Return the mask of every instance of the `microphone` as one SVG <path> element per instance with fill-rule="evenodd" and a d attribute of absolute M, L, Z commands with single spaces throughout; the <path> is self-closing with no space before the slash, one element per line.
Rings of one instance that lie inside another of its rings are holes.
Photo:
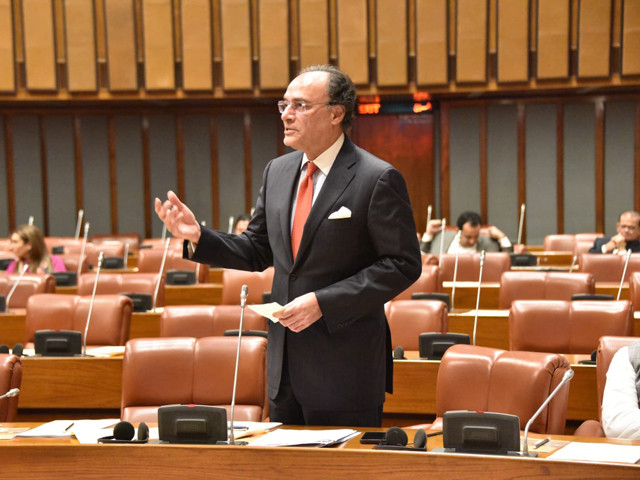
<path fill-rule="evenodd" d="M 125 269 L 127 269 L 128 255 L 129 246 L 129 242 L 126 242 L 124 248 L 123 267 Z"/>
<path fill-rule="evenodd" d="M 239 362 L 241 344 L 244 313 L 246 305 L 246 301 L 248 296 L 248 285 L 243 285 L 241 289 L 240 300 L 241 311 L 239 327 L 236 359 L 232 394 L 231 405 L 230 422 L 229 445 L 243 445 L 247 443 L 243 442 L 236 443 L 234 435 L 234 424 L 235 402 Z"/>
<path fill-rule="evenodd" d="M 33 217 L 32 215 L 28 217 L 28 224 L 29 226 L 33 226 L 34 224 L 34 215 Z"/>
<path fill-rule="evenodd" d="M 459 253 L 456 249 L 455 258 L 454 269 L 452 286 L 451 301 L 451 312 L 455 312 L 455 293 L 457 274 L 458 266 L 459 254 Z"/>
<path fill-rule="evenodd" d="M 167 229 L 165 224 L 163 223 L 162 231 L 161 236 L 162 240 L 165 240 L 167 237 Z"/>
<path fill-rule="evenodd" d="M 626 257 L 623 271 L 618 291 L 616 300 L 619 300 L 620 298 L 621 293 L 623 284 L 625 278 L 628 265 L 630 258 L 631 253 L 631 249 L 627 249 Z M 8 305 L 8 300 L 7 303 Z"/>
<path fill-rule="evenodd" d="M 518 244 L 522 244 L 522 238 L 523 226 L 525 214 L 525 205 L 524 202 L 521 206 L 518 234 Z"/>
<path fill-rule="evenodd" d="M 2 395 L 0 395 L 0 399 L 14 397 L 20 394 L 20 389 L 18 388 L 13 388 L 9 390 L 9 391 Z"/>
<path fill-rule="evenodd" d="M 81 274 L 83 261 L 88 237 L 88 233 L 90 225 L 89 222 L 85 223 L 83 240 L 82 242 L 80 256 L 78 264 L 77 277 L 79 278 Z"/>
<path fill-rule="evenodd" d="M 86 323 L 85 328 L 83 342 L 83 352 L 82 356 L 87 356 L 86 350 L 87 348 L 87 337 L 91 316 L 92 311 L 97 289 L 98 279 L 100 272 L 104 255 L 103 250 L 99 254 L 95 280 L 92 295 L 90 301 L 88 314 Z"/>
<path fill-rule="evenodd" d="M 228 229 L 228 233 L 233 233 L 234 216 L 230 216 L 229 219 Z"/>
<path fill-rule="evenodd" d="M 76 228 L 75 233 L 75 240 L 79 239 L 79 236 L 82 222 L 84 214 L 84 210 L 80 209 L 78 213 Z"/>
<path fill-rule="evenodd" d="M 578 256 L 576 255 L 574 255 L 572 261 L 569 271 L 569 273 L 572 273 L 573 269 L 577 262 Z"/>
<path fill-rule="evenodd" d="M 6 311 L 9 312 L 9 305 L 11 297 L 20 282 L 24 276 L 29 266 L 28 264 L 25 264 L 20 272 L 18 277 L 16 281 L 12 287 L 6 298 L 5 307 Z"/>
<path fill-rule="evenodd" d="M 444 236 L 446 225 L 446 218 L 443 218 L 441 224 L 442 228 L 441 229 L 441 241 L 439 255 L 439 266 L 441 266 L 442 261 L 442 257 L 444 245 Z"/>
<path fill-rule="evenodd" d="M 430 221 L 431 221 L 432 211 L 432 205 L 428 205 L 427 210 L 427 218 L 425 231 L 426 233 L 426 227 L 427 229 Z"/>
<path fill-rule="evenodd" d="M 402 360 L 407 358 L 404 355 L 404 348 L 401 346 L 397 346 L 394 350 L 393 355 L 393 359 L 397 359 Z"/>
<path fill-rule="evenodd" d="M 165 246 L 162 259 L 157 281 L 153 296 L 152 307 L 154 310 L 156 307 L 156 303 L 160 285 L 165 264 L 171 239 L 170 237 L 165 240 Z"/>
<path fill-rule="evenodd" d="M 528 448 L 528 432 L 531 424 L 557 393 L 563 385 L 572 379 L 574 375 L 574 371 L 570 369 L 565 372 L 563 377 L 561 381 L 558 385 L 542 404 L 526 424 L 524 432 L 524 441 L 522 456 L 529 456 L 536 457 L 538 456 L 536 452 L 529 453 Z"/>
<path fill-rule="evenodd" d="M 485 256 L 485 251 L 483 250 L 480 254 L 480 267 L 479 274 L 477 295 L 475 312 L 473 334 L 473 345 L 476 346 L 476 335 L 478 319 L 481 285 Z"/>

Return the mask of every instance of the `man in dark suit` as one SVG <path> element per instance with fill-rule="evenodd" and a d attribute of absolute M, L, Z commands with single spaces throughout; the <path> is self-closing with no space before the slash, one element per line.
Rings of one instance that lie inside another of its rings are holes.
<path fill-rule="evenodd" d="M 259 271 L 273 264 L 275 269 L 271 300 L 285 306 L 276 315 L 280 321 L 269 325 L 268 348 L 268 384 L 271 420 L 291 424 L 380 426 L 385 392 L 392 390 L 392 364 L 390 334 L 383 305 L 416 281 L 421 272 L 421 262 L 412 211 L 405 183 L 400 173 L 390 165 L 354 145 L 343 132 L 350 127 L 355 111 L 355 88 L 348 76 L 331 66 L 317 66 L 306 69 L 291 82 L 279 107 L 284 125 L 284 143 L 297 151 L 272 160 L 266 167 L 254 214 L 247 230 L 242 235 L 231 235 L 201 227 L 190 210 L 170 191 L 165 202 L 155 201 L 156 212 L 174 235 L 185 239 L 186 254 L 194 260 L 222 267 Z M 307 221 L 299 221 L 298 205 L 312 204 Z"/>
<path fill-rule="evenodd" d="M 621 214 L 619 220 L 616 225 L 617 234 L 611 237 L 602 237 L 596 239 L 589 253 L 605 253 L 624 254 L 628 249 L 633 253 L 640 253 L 640 213 L 633 211 L 628 211 Z"/>

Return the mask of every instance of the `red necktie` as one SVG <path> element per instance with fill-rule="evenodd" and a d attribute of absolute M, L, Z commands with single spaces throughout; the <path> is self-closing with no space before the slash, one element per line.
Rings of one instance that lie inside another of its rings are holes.
<path fill-rule="evenodd" d="M 291 236 L 293 257 L 295 261 L 300 244 L 305 223 L 312 207 L 313 191 L 313 175 L 318 168 L 313 162 L 307 162 L 307 168 L 306 175 L 300 185 L 298 193 Z"/>

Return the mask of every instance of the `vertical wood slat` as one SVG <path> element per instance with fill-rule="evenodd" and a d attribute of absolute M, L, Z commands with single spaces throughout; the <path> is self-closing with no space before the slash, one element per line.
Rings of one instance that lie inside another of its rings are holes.
<path fill-rule="evenodd" d="M 329 62 L 329 45 L 328 2 L 325 0 L 299 0 L 299 33 L 300 67 L 318 64 L 325 64 Z"/>
<path fill-rule="evenodd" d="M 211 5 L 209 0 L 182 0 L 181 5 L 181 14 L 180 18 L 181 24 L 182 48 L 182 85 L 185 90 L 211 90 L 213 86 L 213 60 L 211 18 Z"/>
<path fill-rule="evenodd" d="M 603 99 L 600 99 L 595 102 L 595 183 L 595 208 L 596 232 L 605 232 L 604 212 L 605 186 L 605 108 Z"/>
<path fill-rule="evenodd" d="M 497 9 L 497 78 L 499 82 L 523 82 L 528 80 L 529 74 L 528 70 L 529 16 L 529 0 L 498 0 Z"/>
<path fill-rule="evenodd" d="M 577 72 L 579 78 L 609 77 L 610 73 L 611 27 L 612 4 L 611 0 L 579 0 L 578 47 L 578 67 Z"/>
<path fill-rule="evenodd" d="M 391 0 L 377 0 L 376 19 L 376 35 L 377 83 L 380 87 L 406 85 L 408 80 L 407 22 L 407 5 L 405 1 Z"/>
<path fill-rule="evenodd" d="M 175 88 L 175 75 L 173 21 L 172 0 L 142 0 L 143 12 L 142 16 L 143 32 L 145 84 L 147 90 L 167 90 Z"/>
<path fill-rule="evenodd" d="M 57 90 L 57 84 L 54 29 L 53 0 L 23 0 L 22 5 L 23 33 L 24 37 L 25 53 L 26 86 L 28 90 Z"/>
<path fill-rule="evenodd" d="M 441 85 L 448 83 L 448 6 L 446 0 L 416 0 L 416 66 L 417 84 L 422 85 Z"/>
<path fill-rule="evenodd" d="M 536 49 L 537 55 L 537 70 L 536 75 L 538 79 L 552 79 L 569 78 L 569 39 L 570 17 L 570 0 L 538 0 L 538 6 L 537 45 Z"/>
<path fill-rule="evenodd" d="M 107 49 L 108 82 L 110 91 L 129 91 L 138 89 L 136 34 L 136 27 L 135 12 L 133 0 L 110 0 L 104 2 L 104 11 Z"/>
<path fill-rule="evenodd" d="M 93 6 L 93 2 L 85 0 L 65 0 L 64 7 L 65 29 L 67 59 L 67 85 L 70 92 L 87 92 L 96 91 L 98 87 L 97 81 L 95 16 Z"/>
<path fill-rule="evenodd" d="M 252 84 L 250 12 L 250 0 L 220 0 L 220 12 L 222 47 L 222 85 L 225 90 L 233 90 L 250 89 Z"/>
<path fill-rule="evenodd" d="M 486 82 L 487 78 L 488 22 L 488 0 L 457 0 L 456 5 L 456 78 L 459 83 L 475 83 Z"/>
<path fill-rule="evenodd" d="M 640 0 L 624 0 L 623 4 L 622 23 L 622 60 L 621 71 L 622 75 L 640 75 L 640 50 L 637 45 L 640 45 Z"/>
<path fill-rule="evenodd" d="M 0 0 L 0 92 L 14 92 L 16 88 L 15 61 L 14 54 L 14 43 L 13 12 L 11 0 Z"/>
<path fill-rule="evenodd" d="M 368 49 L 368 16 L 366 0 L 337 0 L 337 29 L 338 61 L 339 67 L 349 75 L 354 83 L 358 85 L 367 84 L 369 80 Z"/>
<path fill-rule="evenodd" d="M 289 29 L 288 20 L 289 16 L 287 0 L 259 0 L 259 56 L 260 88 L 265 89 L 285 88 L 289 82 L 289 40 L 288 35 Z"/>

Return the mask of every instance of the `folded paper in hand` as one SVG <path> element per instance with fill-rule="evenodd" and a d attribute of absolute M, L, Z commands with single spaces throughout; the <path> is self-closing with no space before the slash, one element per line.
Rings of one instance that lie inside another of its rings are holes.
<path fill-rule="evenodd" d="M 262 304 L 248 305 L 249 308 L 254 311 L 260 315 L 269 319 L 273 322 L 276 323 L 280 320 L 272 315 L 272 314 L 285 308 L 276 302 L 272 302 L 270 303 Z"/>
<path fill-rule="evenodd" d="M 334 212 L 329 215 L 328 219 L 332 220 L 337 219 L 344 219 L 351 218 L 351 210 L 344 206 L 343 205 L 340 209 Z"/>

